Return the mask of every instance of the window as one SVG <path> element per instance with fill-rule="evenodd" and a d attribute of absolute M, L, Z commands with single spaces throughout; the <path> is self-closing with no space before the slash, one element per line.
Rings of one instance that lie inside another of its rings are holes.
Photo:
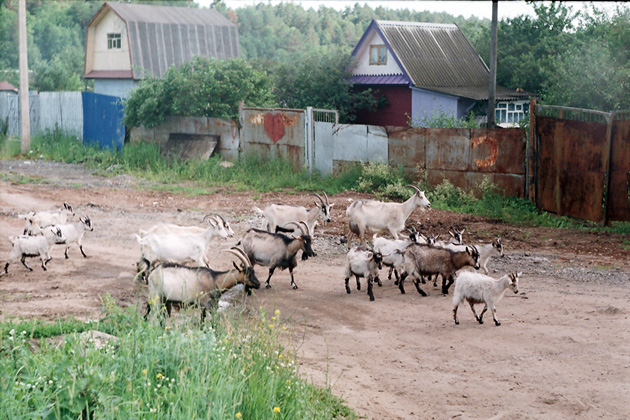
<path fill-rule="evenodd" d="M 387 50 L 385 45 L 374 45 L 370 47 L 370 58 L 369 65 L 383 65 L 387 64 Z"/>
<path fill-rule="evenodd" d="M 108 43 L 108 49 L 121 49 L 121 34 L 119 33 L 112 33 L 107 35 Z"/>
<path fill-rule="evenodd" d="M 528 115 L 529 109 L 528 102 L 524 101 L 517 102 L 497 102 L 495 110 L 495 120 L 497 124 L 515 125 L 521 120 L 525 119 Z"/>

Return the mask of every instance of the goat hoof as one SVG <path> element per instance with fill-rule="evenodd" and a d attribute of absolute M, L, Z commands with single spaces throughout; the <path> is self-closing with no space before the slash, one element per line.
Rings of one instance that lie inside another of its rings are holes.
<path fill-rule="evenodd" d="M 266 284 L 265 288 L 268 289 L 272 288 L 271 287 L 271 285 L 270 284 Z"/>
<path fill-rule="evenodd" d="M 499 321 L 495 321 L 495 325 L 498 326 L 502 325 L 501 324 Z"/>
<path fill-rule="evenodd" d="M 483 324 L 485 322 L 481 319 L 478 320 L 479 324 Z"/>
<path fill-rule="evenodd" d="M 294 284 L 292 287 L 294 290 L 298 289 L 298 286 Z"/>
<path fill-rule="evenodd" d="M 459 321 L 457 320 L 455 320 L 455 324 L 458 325 L 459 325 Z"/>
<path fill-rule="evenodd" d="M 371 296 L 370 299 L 370 301 L 374 301 L 375 300 L 373 296 Z"/>

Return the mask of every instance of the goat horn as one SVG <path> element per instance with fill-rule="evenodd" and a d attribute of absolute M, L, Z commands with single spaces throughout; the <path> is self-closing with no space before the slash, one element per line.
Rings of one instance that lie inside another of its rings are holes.
<path fill-rule="evenodd" d="M 215 214 L 209 214 L 204 216 L 203 221 L 204 222 L 209 218 L 213 218 L 215 222 L 219 223 L 222 220 L 220 220 L 216 217 L 219 215 Z"/>
<path fill-rule="evenodd" d="M 221 214 L 217 213 L 213 214 L 220 219 L 223 223 L 223 225 L 227 225 L 227 223 L 225 219 Z"/>
<path fill-rule="evenodd" d="M 284 225 L 284 228 L 288 228 L 286 227 L 290 225 L 295 225 L 302 233 L 303 235 L 304 233 L 302 226 L 296 222 L 289 222 Z"/>
<path fill-rule="evenodd" d="M 327 194 L 326 195 L 325 191 L 323 191 L 324 196 L 326 200 L 326 204 L 329 205 L 329 202 Z"/>
<path fill-rule="evenodd" d="M 417 193 L 422 193 L 422 191 L 416 186 L 411 184 L 407 184 L 409 185 L 406 185 L 406 187 L 409 187 L 417 191 Z"/>
<path fill-rule="evenodd" d="M 247 266 L 252 266 L 251 262 L 248 257 L 243 250 L 235 246 L 228 250 L 223 250 L 226 252 L 230 253 L 234 255 L 241 260 L 241 262 Z"/>
<path fill-rule="evenodd" d="M 302 221 L 299 222 L 299 223 L 304 226 L 305 229 L 304 234 L 307 235 L 312 236 L 312 234 L 311 230 L 309 226 L 306 222 Z"/>
<path fill-rule="evenodd" d="M 316 193 L 312 193 L 312 195 L 316 196 L 320 201 L 322 204 L 322 205 L 326 204 L 322 198 L 321 196 Z"/>

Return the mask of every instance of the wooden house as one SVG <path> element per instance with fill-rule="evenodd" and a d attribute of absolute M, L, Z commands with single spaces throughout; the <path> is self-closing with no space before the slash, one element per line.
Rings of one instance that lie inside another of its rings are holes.
<path fill-rule="evenodd" d="M 169 67 L 191 61 L 194 56 L 218 58 L 240 57 L 240 47 L 237 27 L 216 10 L 126 3 L 105 2 L 93 17 L 87 26 L 84 74 L 85 79 L 94 79 L 94 92 L 104 94 L 125 97 L 145 76 L 162 77 Z"/>
<path fill-rule="evenodd" d="M 389 105 L 375 112 L 364 112 L 358 116 L 357 123 L 380 125 L 405 126 L 412 122 L 416 125 L 423 121 L 441 113 L 460 119 L 466 117 L 476 104 L 484 105 L 488 101 L 489 69 L 457 25 L 373 20 L 352 52 L 357 64 L 353 71 L 353 84 L 376 89 L 387 98 Z M 497 115 L 496 122 L 516 123 L 527 115 L 530 94 L 496 86 Z"/>

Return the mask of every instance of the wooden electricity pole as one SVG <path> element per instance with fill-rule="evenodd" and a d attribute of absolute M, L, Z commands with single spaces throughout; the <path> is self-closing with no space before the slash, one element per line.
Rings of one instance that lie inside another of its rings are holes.
<path fill-rule="evenodd" d="M 495 114 L 496 92 L 496 80 L 497 58 L 497 38 L 498 4 L 498 0 L 492 0 L 491 42 L 490 51 L 490 63 L 489 86 L 489 92 L 487 108 L 487 128 L 495 128 Z"/>
<path fill-rule="evenodd" d="M 26 7 L 25 0 L 19 0 L 18 10 L 19 48 L 19 72 L 20 76 L 19 91 L 20 119 L 21 147 L 22 154 L 27 153 L 30 149 L 30 123 L 29 100 L 28 62 L 27 55 L 27 41 L 26 18 Z"/>

